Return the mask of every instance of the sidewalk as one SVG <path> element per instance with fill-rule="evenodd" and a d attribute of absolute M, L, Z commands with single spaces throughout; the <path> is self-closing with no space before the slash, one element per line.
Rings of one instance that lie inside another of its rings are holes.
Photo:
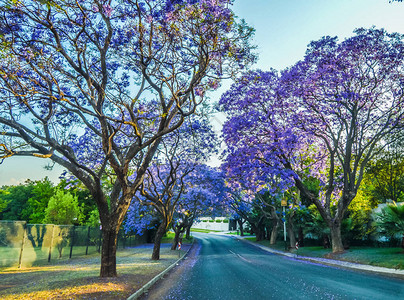
<path fill-rule="evenodd" d="M 245 242 L 255 246 L 263 250 L 274 254 L 281 255 L 289 257 L 293 259 L 307 261 L 314 263 L 323 264 L 323 265 L 332 266 L 343 268 L 359 270 L 367 272 L 371 272 L 381 274 L 388 275 L 404 279 L 404 270 L 399 270 L 382 267 L 361 264 L 344 261 L 322 258 L 301 256 L 297 254 L 293 253 L 280 251 L 252 242 L 251 242 L 240 236 L 234 235 L 234 237 L 239 239 Z"/>

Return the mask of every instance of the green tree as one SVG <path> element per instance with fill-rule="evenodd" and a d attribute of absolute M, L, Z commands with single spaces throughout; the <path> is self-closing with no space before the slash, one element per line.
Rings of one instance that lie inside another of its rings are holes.
<path fill-rule="evenodd" d="M 368 191 L 368 181 L 365 177 L 361 186 L 356 196 L 348 207 L 348 217 L 352 222 L 351 235 L 352 239 L 361 240 L 368 238 L 370 234 L 374 231 L 374 227 L 372 224 L 372 209 L 377 208 L 377 203 L 373 201 L 371 196 Z"/>
<path fill-rule="evenodd" d="M 4 199 L 3 198 L 3 197 L 1 196 L 6 195 L 9 193 L 5 190 L 0 190 L 0 213 L 6 208 L 9 202 Z"/>
<path fill-rule="evenodd" d="M 54 194 L 54 188 L 53 184 L 48 177 L 43 178 L 45 179 L 38 181 L 33 182 L 32 195 L 27 201 L 27 206 L 23 210 L 23 215 L 29 216 L 29 222 L 34 224 L 38 224 L 43 223 L 45 216 L 45 211 L 48 205 L 49 200 Z"/>
<path fill-rule="evenodd" d="M 81 223 L 83 216 L 82 209 L 79 205 L 77 196 L 73 196 L 70 192 L 65 192 L 62 190 L 57 190 L 54 196 L 50 198 L 48 205 L 45 211 L 45 215 L 44 222 L 53 224 L 62 225 L 68 225 L 72 224 Z"/>
<path fill-rule="evenodd" d="M 27 206 L 27 200 L 33 196 L 32 190 L 34 186 L 32 181 L 28 180 L 24 184 L 20 184 L 16 186 L 5 186 L 1 189 L 4 191 L 0 194 L 0 203 L 7 203 L 7 205 L 0 214 L 0 219 L 5 220 L 23 220 L 29 222 L 29 213 L 25 209 Z"/>
<path fill-rule="evenodd" d="M 98 210 L 94 218 L 95 211 L 93 210 L 97 210 L 96 203 L 90 192 L 83 184 L 78 181 L 75 181 L 74 184 L 68 182 L 63 178 L 57 186 L 58 189 L 66 190 L 72 194 L 72 195 L 77 196 L 79 206 L 82 207 L 82 211 L 84 216 L 83 224 L 95 224 L 99 227 L 99 215 Z M 102 184 L 104 187 L 109 185 L 107 181 L 103 181 Z"/>
<path fill-rule="evenodd" d="M 376 224 L 380 229 L 380 233 L 392 237 L 395 235 L 402 235 L 401 247 L 404 248 L 404 205 L 402 204 L 398 205 L 394 202 L 388 205 L 381 210 L 381 212 L 376 215 Z"/>
<path fill-rule="evenodd" d="M 398 139 L 395 143 L 390 144 L 387 148 L 380 152 L 378 156 L 372 161 L 366 169 L 365 179 L 366 177 L 370 183 L 369 190 L 374 201 L 378 203 L 385 203 L 388 199 L 397 202 L 404 201 L 404 137 L 400 137 L 396 138 L 395 136 L 404 134 L 400 133 L 393 134 L 392 138 Z"/>
<path fill-rule="evenodd" d="M 85 222 L 85 224 L 89 226 L 96 227 L 100 225 L 100 220 L 99 213 L 97 208 L 95 208 L 88 214 L 87 219 Z"/>

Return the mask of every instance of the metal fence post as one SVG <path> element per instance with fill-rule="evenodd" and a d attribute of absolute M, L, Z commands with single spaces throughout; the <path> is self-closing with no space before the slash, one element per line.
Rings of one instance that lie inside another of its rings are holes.
<path fill-rule="evenodd" d="M 18 268 L 21 268 L 22 264 L 22 259 L 23 251 L 24 247 L 27 234 L 27 224 L 28 223 L 24 222 L 23 227 L 23 236 L 21 246 L 19 258 L 19 261 Z"/>
<path fill-rule="evenodd" d="M 51 238 L 50 243 L 49 249 L 48 262 L 52 261 L 51 260 L 52 244 L 53 246 L 54 237 L 55 225 L 51 225 L 53 226 Z"/>
<path fill-rule="evenodd" d="M 75 227 L 77 226 L 73 225 L 72 234 L 71 241 L 70 252 L 69 256 L 70 260 L 72 256 L 73 247 L 75 239 Z"/>
<path fill-rule="evenodd" d="M 86 245 L 86 253 L 84 254 L 88 255 L 88 250 L 90 238 L 90 231 L 91 227 L 89 225 L 88 227 L 88 231 Z"/>
<path fill-rule="evenodd" d="M 100 228 L 99 236 L 98 245 L 98 249 L 97 250 L 99 254 L 100 252 L 101 247 L 102 233 L 102 229 Z"/>

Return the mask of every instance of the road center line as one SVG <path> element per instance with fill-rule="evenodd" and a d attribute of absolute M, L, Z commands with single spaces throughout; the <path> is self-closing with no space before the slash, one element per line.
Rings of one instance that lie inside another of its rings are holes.
<path fill-rule="evenodd" d="M 250 263 L 252 262 L 242 256 L 230 250 L 229 251 L 229 252 L 237 256 L 241 259 L 249 263 Z"/>

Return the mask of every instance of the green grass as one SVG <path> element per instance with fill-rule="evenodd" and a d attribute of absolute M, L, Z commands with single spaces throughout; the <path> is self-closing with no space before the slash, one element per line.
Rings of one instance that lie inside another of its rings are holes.
<path fill-rule="evenodd" d="M 22 258 L 22 266 L 27 267 L 40 265 L 48 263 L 49 247 L 24 247 Z M 21 249 L 20 248 L 6 247 L 0 247 L 0 268 L 4 267 L 8 267 L 17 266 L 19 261 L 19 257 Z M 51 262 L 58 261 L 65 259 L 69 259 L 70 250 L 70 246 L 66 246 L 62 248 L 62 256 L 63 257 L 59 258 L 59 251 L 57 247 L 52 248 L 51 258 Z M 72 258 L 73 257 L 85 256 L 86 246 L 73 246 Z M 97 253 L 97 246 L 89 246 L 88 250 L 88 254 Z"/>
<path fill-rule="evenodd" d="M 201 229 L 195 228 L 191 228 L 191 231 L 194 232 L 208 233 L 213 232 L 219 232 L 221 231 L 215 230 Z"/>
<path fill-rule="evenodd" d="M 118 277 L 112 278 L 99 278 L 100 261 L 99 254 L 95 254 L 70 260 L 62 260 L 53 264 L 49 264 L 38 267 L 29 267 L 20 269 L 16 268 L 7 268 L 0 270 L 0 299 L 125 299 L 166 268 L 178 259 L 178 252 L 166 247 L 161 249 L 161 259 L 158 261 L 151 261 L 152 247 L 140 247 L 123 249 L 117 252 L 117 267 Z"/>
<path fill-rule="evenodd" d="M 340 259 L 360 263 L 390 268 L 399 269 L 404 269 L 404 250 L 401 248 L 380 248 L 358 247 L 352 247 L 341 255 Z"/>
<path fill-rule="evenodd" d="M 240 235 L 240 232 L 234 231 L 232 231 L 225 234 L 232 235 Z M 249 236 L 252 234 L 248 233 L 244 233 L 244 236 Z M 255 240 L 255 237 L 251 238 L 245 238 L 247 239 L 251 239 Z"/>
<path fill-rule="evenodd" d="M 388 248 L 366 247 L 352 247 L 343 253 L 333 254 L 330 249 L 325 249 L 319 245 L 315 247 L 301 247 L 297 250 L 291 250 L 295 253 L 301 256 L 327 258 L 346 261 L 363 264 L 398 269 L 404 269 L 404 250 L 401 248 Z M 268 240 L 263 240 L 256 243 L 284 252 L 285 246 L 283 241 L 279 241 L 274 245 L 270 245 Z M 250 241 L 255 242 L 255 237 L 247 238 L 245 239 Z"/>
<path fill-rule="evenodd" d="M 170 231 L 168 232 L 167 232 L 166 236 L 162 239 L 161 243 L 172 243 L 174 239 L 175 235 L 175 233 Z M 188 244 L 192 244 L 193 242 L 193 238 L 191 235 L 190 239 L 186 239 L 184 233 L 183 244 L 185 243 Z"/>

